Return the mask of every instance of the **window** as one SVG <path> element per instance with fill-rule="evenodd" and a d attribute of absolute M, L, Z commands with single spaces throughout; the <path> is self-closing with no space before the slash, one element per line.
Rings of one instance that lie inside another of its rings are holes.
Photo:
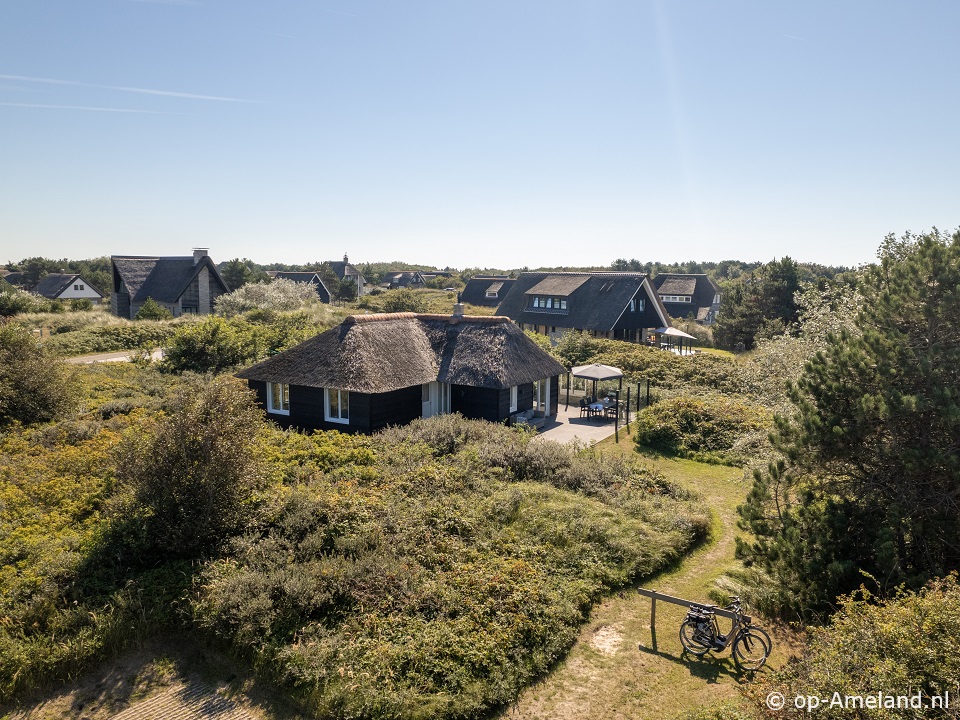
<path fill-rule="evenodd" d="M 662 295 L 660 299 L 664 302 L 675 303 L 691 303 L 691 296 Z"/>
<path fill-rule="evenodd" d="M 510 389 L 510 405 L 509 412 L 512 413 L 516 412 L 518 409 L 518 386 L 512 386 Z"/>
<path fill-rule="evenodd" d="M 630 301 L 629 310 L 630 312 L 634 312 L 636 311 L 637 303 L 636 298 L 632 298 Z"/>
<path fill-rule="evenodd" d="M 498 292 L 496 291 L 492 291 L 488 290 L 485 294 L 486 298 L 497 298 L 498 296 Z"/>
<path fill-rule="evenodd" d="M 267 382 L 267 408 L 269 413 L 289 415 L 290 411 L 289 392 L 289 385 L 282 383 L 273 383 Z"/>
<path fill-rule="evenodd" d="M 331 422 L 349 424 L 349 391 L 332 388 L 325 388 L 325 420 Z"/>

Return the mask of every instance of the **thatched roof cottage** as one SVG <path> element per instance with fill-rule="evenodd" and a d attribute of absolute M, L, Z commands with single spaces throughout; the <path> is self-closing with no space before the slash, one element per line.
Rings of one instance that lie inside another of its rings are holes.
<path fill-rule="evenodd" d="M 528 338 L 508 317 L 394 313 L 351 316 L 337 327 L 238 373 L 254 390 L 269 416 L 283 426 L 369 433 L 390 425 L 405 424 L 416 418 L 458 411 L 466 417 L 502 421 L 521 414 L 555 415 L 557 411 L 558 377 L 567 370 Z"/>

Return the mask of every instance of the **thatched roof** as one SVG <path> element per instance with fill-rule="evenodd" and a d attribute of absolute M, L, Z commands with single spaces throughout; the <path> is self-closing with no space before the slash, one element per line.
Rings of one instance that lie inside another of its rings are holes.
<path fill-rule="evenodd" d="M 693 295 L 696 288 L 696 278 L 691 276 L 675 276 L 664 278 L 662 283 L 659 284 L 658 291 L 661 295 Z"/>
<path fill-rule="evenodd" d="M 133 302 L 142 302 L 149 298 L 165 303 L 175 303 L 204 266 L 210 270 L 211 281 L 219 284 L 223 292 L 230 292 L 215 265 L 207 255 L 196 260 L 191 256 L 146 257 L 134 256 L 111 256 L 115 272 L 123 281 Z"/>
<path fill-rule="evenodd" d="M 457 316 L 405 313 L 350 316 L 340 325 L 301 344 L 238 373 L 239 378 L 314 387 L 331 387 L 366 393 L 380 393 L 435 381 L 457 385 L 501 389 L 565 373 L 565 368 L 535 344 L 507 318 L 496 316 Z"/>
<path fill-rule="evenodd" d="M 461 302 L 482 306 L 497 306 L 506 295 L 515 280 L 504 276 L 475 276 L 469 279 L 461 293 Z M 497 293 L 491 299 L 486 296 L 487 292 Z"/>

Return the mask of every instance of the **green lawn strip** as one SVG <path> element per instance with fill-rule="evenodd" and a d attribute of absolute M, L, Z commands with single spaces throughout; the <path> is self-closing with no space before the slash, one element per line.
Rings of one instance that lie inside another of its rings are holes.
<path fill-rule="evenodd" d="M 669 718 L 700 708 L 737 700 L 739 682 L 729 651 L 698 660 L 683 656 L 677 632 L 686 610 L 679 606 L 657 603 L 657 651 L 651 649 L 650 601 L 629 590 L 607 598 L 594 611 L 573 649 L 551 674 L 523 695 L 506 717 L 543 718 L 603 717 L 608 718 Z M 663 457 L 648 457 L 648 461 L 669 479 L 701 495 L 712 510 L 711 538 L 676 565 L 641 582 L 641 586 L 693 600 L 709 602 L 709 593 L 717 579 L 737 564 L 734 555 L 736 528 L 736 508 L 743 500 L 746 490 L 741 469 Z M 600 452 L 613 455 L 634 453 L 634 443 L 622 437 L 619 445 L 611 438 L 596 445 Z M 786 658 L 786 646 L 776 643 L 771 663 L 777 665 Z M 610 650 L 610 638 L 620 638 Z"/>

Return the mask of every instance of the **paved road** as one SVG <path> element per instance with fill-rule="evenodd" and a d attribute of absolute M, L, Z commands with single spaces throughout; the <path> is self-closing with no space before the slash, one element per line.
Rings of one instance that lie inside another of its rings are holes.
<path fill-rule="evenodd" d="M 100 362 L 128 362 L 133 351 L 129 350 L 95 354 L 72 357 L 66 359 L 66 363 L 77 364 L 90 364 Z M 163 353 L 162 349 L 158 348 L 151 353 L 151 358 L 156 361 L 163 359 Z"/>

